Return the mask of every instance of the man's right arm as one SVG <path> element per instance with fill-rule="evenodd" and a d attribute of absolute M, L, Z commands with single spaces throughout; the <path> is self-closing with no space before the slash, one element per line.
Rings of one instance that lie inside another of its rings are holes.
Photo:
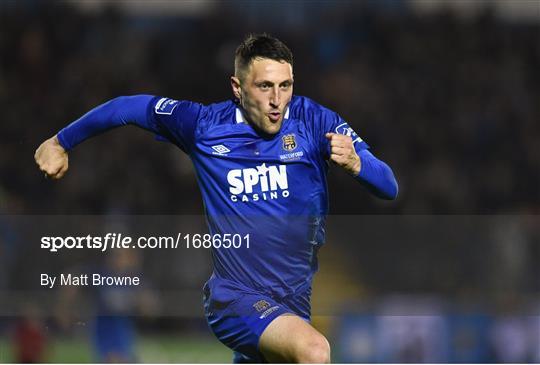
<path fill-rule="evenodd" d="M 137 95 L 135 96 L 124 96 L 113 99 L 93 109 L 63 129 L 56 135 L 42 143 L 36 151 L 35 156 L 35 160 L 39 167 L 47 176 L 55 179 L 59 179 L 64 175 L 68 168 L 68 156 L 67 152 L 83 141 L 91 137 L 117 127 L 129 124 L 134 124 L 144 129 L 158 133 L 158 128 L 153 121 L 148 115 L 148 106 L 154 97 L 150 95 Z"/>

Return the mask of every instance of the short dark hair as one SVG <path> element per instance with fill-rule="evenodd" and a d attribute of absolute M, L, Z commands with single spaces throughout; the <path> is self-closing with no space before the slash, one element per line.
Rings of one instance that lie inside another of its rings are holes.
<path fill-rule="evenodd" d="M 235 54 L 235 72 L 241 69 L 245 69 L 255 58 L 266 58 L 281 62 L 284 61 L 292 65 L 293 63 L 293 55 L 289 48 L 280 40 L 268 34 L 263 33 L 261 34 L 249 34 L 237 48 Z"/>

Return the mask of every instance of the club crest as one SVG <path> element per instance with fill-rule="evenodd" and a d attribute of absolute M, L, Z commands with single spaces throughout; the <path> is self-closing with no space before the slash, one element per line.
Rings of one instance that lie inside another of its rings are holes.
<path fill-rule="evenodd" d="M 295 134 L 288 134 L 282 137 L 283 145 L 283 149 L 286 151 L 293 151 L 297 146 L 297 144 Z"/>
<path fill-rule="evenodd" d="M 270 303 L 268 301 L 264 300 L 260 300 L 253 304 L 253 307 L 259 312 L 261 312 L 269 308 L 270 307 Z"/>

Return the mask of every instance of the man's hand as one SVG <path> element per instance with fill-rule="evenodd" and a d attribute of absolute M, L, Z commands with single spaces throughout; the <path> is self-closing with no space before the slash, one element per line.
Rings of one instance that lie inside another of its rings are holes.
<path fill-rule="evenodd" d="M 355 176 L 359 174 L 361 165 L 360 159 L 354 148 L 352 138 L 349 136 L 333 133 L 326 133 L 326 138 L 330 141 L 331 151 L 330 159 L 340 166 L 343 167 L 346 171 Z"/>
<path fill-rule="evenodd" d="M 68 155 L 64 148 L 60 144 L 56 136 L 55 136 L 43 142 L 36 151 L 34 157 L 39 169 L 45 173 L 45 178 L 50 177 L 54 179 L 61 179 L 68 169 Z"/>

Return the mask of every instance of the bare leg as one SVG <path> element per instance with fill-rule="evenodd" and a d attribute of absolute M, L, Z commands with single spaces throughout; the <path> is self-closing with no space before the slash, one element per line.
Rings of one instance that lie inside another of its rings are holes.
<path fill-rule="evenodd" d="M 298 363 L 330 363 L 330 346 L 326 338 L 313 327 L 298 316 L 290 314 L 284 314 L 273 320 L 263 333 L 259 341 L 259 349 L 267 361 L 275 363 L 279 362 Z"/>

